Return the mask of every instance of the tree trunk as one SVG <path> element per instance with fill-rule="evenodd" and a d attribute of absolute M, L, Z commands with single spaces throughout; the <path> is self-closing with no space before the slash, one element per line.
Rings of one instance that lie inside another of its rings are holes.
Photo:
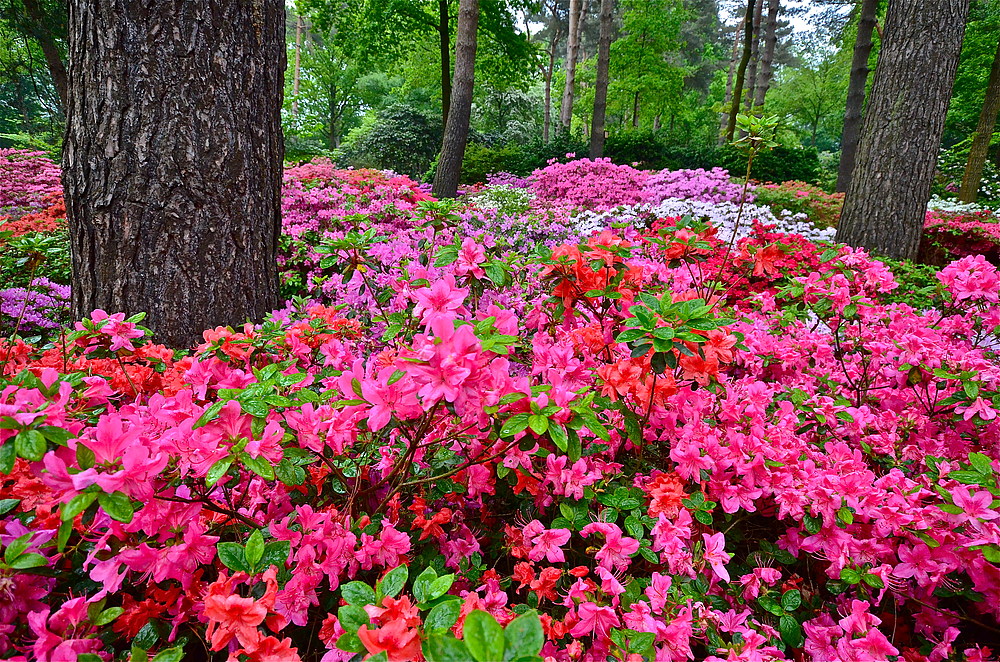
<path fill-rule="evenodd" d="M 726 141 L 732 141 L 735 132 L 736 122 L 741 107 L 743 95 L 743 87 L 748 63 L 751 55 L 752 43 L 754 39 L 753 28 L 753 18 L 756 0 L 748 0 L 747 9 L 744 22 L 745 30 L 743 55 L 738 67 L 733 92 L 728 124 L 726 131 Z"/>
<path fill-rule="evenodd" d="M 556 16 L 556 6 L 553 2 L 550 24 L 550 40 L 548 52 L 549 58 L 547 67 L 544 71 L 544 95 L 545 101 L 543 131 L 543 141 L 548 144 L 550 136 L 552 110 L 551 85 L 560 34 L 559 29 L 559 23 Z"/>
<path fill-rule="evenodd" d="M 760 67 L 755 89 L 753 104 L 754 108 L 765 106 L 766 96 L 773 78 L 773 62 L 777 39 L 777 26 L 780 7 L 780 0 L 768 0 L 768 12 L 766 20 L 763 24 L 762 39 L 764 45 L 760 60 Z"/>
<path fill-rule="evenodd" d="M 303 22 L 301 16 L 296 15 L 296 40 L 293 75 L 293 84 L 291 112 L 293 118 L 297 118 L 298 114 L 298 101 L 300 85 L 300 77 L 301 55 L 303 31 Z"/>
<path fill-rule="evenodd" d="M 448 0 L 439 0 L 439 23 L 438 27 L 442 94 L 442 126 L 447 126 L 451 103 L 452 91 L 452 73 L 451 68 L 449 6 Z"/>
<path fill-rule="evenodd" d="M 981 180 L 998 114 L 1000 110 L 1000 45 L 999 43 L 991 69 L 983 106 L 972 142 L 959 194 L 960 200 L 967 203 L 976 201 Z"/>
<path fill-rule="evenodd" d="M 45 19 L 37 0 L 23 0 L 24 7 L 30 21 L 32 34 L 38 43 L 44 55 L 53 84 L 57 92 L 60 104 L 60 110 L 65 114 L 67 106 L 67 92 L 68 88 L 66 67 L 63 61 L 54 37 L 45 24 Z"/>
<path fill-rule="evenodd" d="M 440 198 L 452 198 L 456 196 L 461 174 L 461 169 L 469 132 L 474 83 L 474 73 L 477 45 L 477 33 L 479 14 L 479 0 L 460 0 L 456 40 L 454 83 L 451 108 L 445 129 L 442 148 L 433 187 L 433 196 Z"/>
<path fill-rule="evenodd" d="M 579 35 L 578 26 L 581 10 L 581 0 L 570 0 L 568 36 L 566 62 L 566 77 L 560 113 L 560 122 L 564 130 L 569 130 L 571 124 L 574 96 L 575 74 Z"/>
<path fill-rule="evenodd" d="M 841 145 L 841 155 L 836 186 L 836 192 L 846 192 L 853 172 L 859 140 L 861 135 L 862 115 L 869 72 L 869 61 L 872 48 L 872 36 L 877 20 L 878 0 L 861 0 L 860 13 L 850 75 Z"/>
<path fill-rule="evenodd" d="M 339 109 L 337 101 L 338 93 L 337 85 L 331 84 L 328 91 L 329 95 L 328 111 L 329 117 L 329 135 L 330 149 L 337 149 L 340 143 L 339 120 L 341 112 Z"/>
<path fill-rule="evenodd" d="M 602 158 L 605 142 L 605 124 L 609 78 L 610 47 L 612 38 L 612 28 L 614 0 L 601 0 L 600 31 L 599 38 L 594 107 L 592 121 L 590 152 L 590 159 Z"/>
<path fill-rule="evenodd" d="M 750 58 L 748 66 L 746 79 L 747 83 L 746 98 L 745 102 L 748 113 L 752 113 L 756 90 L 758 67 L 760 63 L 760 52 L 761 30 L 763 7 L 765 0 L 757 0 L 753 16 L 753 25 L 752 27 L 753 35 Z"/>
<path fill-rule="evenodd" d="M 857 155 L 857 162 L 846 196 L 837 234 L 838 241 L 897 259 L 915 259 L 920 243 L 933 176 L 961 48 L 970 0 L 893 0 L 889 6 L 881 49 Z"/>
<path fill-rule="evenodd" d="M 739 47 L 742 42 L 741 37 L 744 30 L 745 22 L 745 16 L 736 28 L 728 71 L 726 89 L 723 104 L 723 109 L 731 103 L 734 74 L 737 67 L 739 52 Z M 721 114 L 720 118 L 719 137 L 719 143 L 722 143 L 727 132 L 729 117 L 729 110 L 724 110 Z"/>
<path fill-rule="evenodd" d="M 632 113 L 632 118 L 631 122 L 633 128 L 638 128 L 639 124 L 640 95 L 640 94 L 639 90 L 634 93 Z"/>
<path fill-rule="evenodd" d="M 144 311 L 157 340 L 177 349 L 198 342 L 204 329 L 259 320 L 278 305 L 277 241 L 279 236 L 283 147 L 280 119 L 285 58 L 285 9 L 282 0 L 193 0 L 141 3 L 124 0 L 69 1 L 69 89 L 63 167 L 72 256 L 72 313 L 79 319 L 95 309 L 132 314 Z"/>

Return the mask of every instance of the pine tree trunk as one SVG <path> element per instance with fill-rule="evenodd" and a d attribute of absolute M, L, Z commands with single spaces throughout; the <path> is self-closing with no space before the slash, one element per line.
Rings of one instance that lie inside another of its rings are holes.
<path fill-rule="evenodd" d="M 754 100 L 755 99 L 758 69 L 760 62 L 760 51 L 762 12 L 765 0 L 758 0 L 753 15 L 753 35 L 750 58 L 747 71 L 746 112 L 752 113 Z"/>
<path fill-rule="evenodd" d="M 449 5 L 448 0 L 439 0 L 439 23 L 438 27 L 442 96 L 442 126 L 447 126 L 448 117 L 450 112 L 452 93 L 452 79 L 450 39 Z"/>
<path fill-rule="evenodd" d="M 865 114 L 856 165 L 846 196 L 836 240 L 899 260 L 916 257 L 923 229 L 926 208 L 961 48 L 970 0 L 893 0 L 889 7 L 870 100 Z"/>
<path fill-rule="evenodd" d="M 726 140 L 731 141 L 735 133 L 736 121 L 741 107 L 743 96 L 743 88 L 747 67 L 751 56 L 752 44 L 754 40 L 753 27 L 753 17 L 757 0 L 748 0 L 747 9 L 744 22 L 745 30 L 743 55 L 739 64 L 733 91 L 728 123 L 726 131 Z"/>
<path fill-rule="evenodd" d="M 566 77 L 560 112 L 560 122 L 564 130 L 569 130 L 571 124 L 574 98 L 575 72 L 578 49 L 579 45 L 578 41 L 579 35 L 578 24 L 581 17 L 581 0 L 570 0 L 567 49 L 565 69 Z"/>
<path fill-rule="evenodd" d="M 23 0 L 23 5 L 32 25 L 31 30 L 43 53 L 54 86 L 57 92 L 61 111 L 65 114 L 67 106 L 67 93 L 68 87 L 66 66 L 63 61 L 54 37 L 46 26 L 45 19 L 41 8 L 37 0 Z"/>
<path fill-rule="evenodd" d="M 736 28 L 728 71 L 725 94 L 723 104 L 723 109 L 731 103 L 734 78 L 734 74 L 737 67 L 740 51 L 741 40 L 745 24 L 745 16 Z M 720 116 L 719 141 L 720 145 L 724 140 L 727 130 L 729 118 L 729 110 L 724 110 Z"/>
<path fill-rule="evenodd" d="M 460 0 L 455 53 L 454 82 L 452 94 L 452 103 L 444 134 L 443 143 L 433 187 L 433 195 L 439 198 L 452 198 L 456 195 L 461 175 L 462 163 L 469 133 L 472 101 L 474 86 L 474 73 L 477 45 L 477 32 L 479 16 L 479 0 Z"/>
<path fill-rule="evenodd" d="M 997 50 L 992 65 L 983 106 L 972 142 L 959 194 L 960 200 L 967 203 L 976 202 L 978 191 L 997 119 L 997 115 L 1000 111 L 1000 43 Z"/>
<path fill-rule="evenodd" d="M 591 134 L 590 159 L 602 158 L 605 142 L 605 124 L 609 78 L 610 49 L 612 37 L 613 6 L 615 0 L 601 0 L 600 29 L 597 62 L 596 82 Z"/>
<path fill-rule="evenodd" d="M 869 60 L 872 47 L 872 38 L 877 19 L 878 0 L 861 0 L 860 13 L 850 75 L 841 145 L 841 155 L 836 186 L 836 192 L 846 192 L 854 168 L 862 124 L 862 115 L 869 72 Z"/>
<path fill-rule="evenodd" d="M 204 329 L 259 320 L 278 305 L 277 242 L 280 230 L 283 143 L 280 124 L 285 56 L 285 9 L 282 0 L 187 0 L 183 2 L 69 1 L 69 94 L 63 165 L 73 270 L 72 313 L 79 319 L 95 309 L 132 314 L 145 311 L 156 340 L 172 347 L 186 347 L 199 340 Z"/>
<path fill-rule="evenodd" d="M 780 0 L 768 0 L 768 13 L 762 29 L 762 40 L 764 45 L 760 60 L 760 67 L 755 88 L 753 107 L 756 108 L 764 106 L 766 100 L 766 96 L 773 78 L 773 62 L 777 41 L 777 26 L 780 7 Z"/>

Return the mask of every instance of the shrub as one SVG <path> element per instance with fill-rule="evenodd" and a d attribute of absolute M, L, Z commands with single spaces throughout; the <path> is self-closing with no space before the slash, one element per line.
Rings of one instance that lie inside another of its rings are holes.
<path fill-rule="evenodd" d="M 378 112 L 373 122 L 366 124 L 359 131 L 350 133 L 350 140 L 339 150 L 344 162 L 355 167 L 387 169 L 416 178 L 423 177 L 440 149 L 442 136 L 440 118 L 429 116 L 412 107 L 402 104 L 395 104 Z"/>
<path fill-rule="evenodd" d="M 840 193 L 829 194 L 816 186 L 799 181 L 787 181 L 780 184 L 767 183 L 756 187 L 755 192 L 758 204 L 767 205 L 777 215 L 784 209 L 794 214 L 804 213 L 816 226 L 823 228 L 836 227 L 843 204 L 844 194 Z"/>
<path fill-rule="evenodd" d="M 920 251 L 920 261 L 930 264 L 941 266 L 947 262 L 964 256 L 983 255 L 995 264 L 1000 264 L 1000 219 L 992 211 L 981 211 L 970 213 L 951 213 L 939 210 L 927 211 Z"/>

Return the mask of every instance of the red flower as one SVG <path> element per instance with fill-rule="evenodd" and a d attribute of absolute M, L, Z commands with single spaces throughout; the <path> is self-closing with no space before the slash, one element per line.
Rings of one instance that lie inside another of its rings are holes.
<path fill-rule="evenodd" d="M 410 662 L 423 659 L 421 653 L 419 633 L 417 629 L 407 627 L 406 621 L 401 620 L 394 620 L 379 628 L 371 629 L 367 625 L 358 630 L 358 636 L 362 643 L 371 655 L 376 655 L 386 650 L 389 662 Z"/>

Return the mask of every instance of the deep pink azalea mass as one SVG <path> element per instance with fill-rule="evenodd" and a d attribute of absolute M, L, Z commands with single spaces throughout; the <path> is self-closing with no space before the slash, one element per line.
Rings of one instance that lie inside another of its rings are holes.
<path fill-rule="evenodd" d="M 940 270 L 933 309 L 889 302 L 898 282 L 885 265 L 850 247 L 817 245 L 757 224 L 731 245 L 718 240 L 715 228 L 692 219 L 660 218 L 583 237 L 572 233 L 573 212 L 544 198 L 558 195 L 577 206 L 614 193 L 617 204 L 642 204 L 650 175 L 605 163 L 572 162 L 533 176 L 537 195 L 517 220 L 483 204 L 435 202 L 407 178 L 314 164 L 288 170 L 282 258 L 285 286 L 303 295 L 260 325 L 209 330 L 200 346 L 179 354 L 152 343 L 139 319 L 99 310 L 50 343 L 0 340 L 0 660 L 142 659 L 177 649 L 221 660 L 423 659 L 422 642 L 445 631 L 466 639 L 481 610 L 510 629 L 519 613 L 539 612 L 541 657 L 553 661 L 990 660 L 1000 618 L 1000 417 L 998 269 L 980 256 L 967 256 Z M 685 178 L 661 175 L 649 186 L 681 188 Z M 720 196 L 720 187 L 698 186 L 691 195 Z"/>

